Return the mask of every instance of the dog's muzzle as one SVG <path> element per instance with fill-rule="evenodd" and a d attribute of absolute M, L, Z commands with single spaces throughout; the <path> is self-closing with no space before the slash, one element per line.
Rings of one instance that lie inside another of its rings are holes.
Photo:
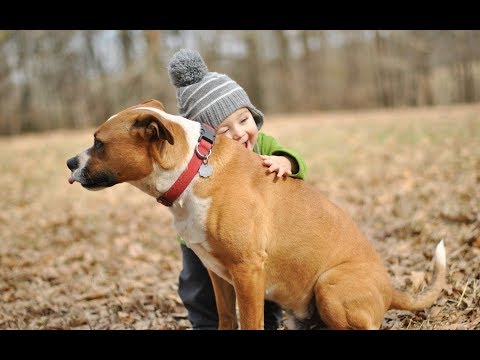
<path fill-rule="evenodd" d="M 67 166 L 72 172 L 70 177 L 68 180 L 71 185 L 76 181 L 80 183 L 84 187 L 90 190 L 100 190 L 104 188 L 112 186 L 118 183 L 116 179 L 113 174 L 109 171 L 102 171 L 94 174 L 90 174 L 87 170 L 86 166 L 79 168 L 80 164 L 79 157 L 75 156 L 67 160 Z"/>

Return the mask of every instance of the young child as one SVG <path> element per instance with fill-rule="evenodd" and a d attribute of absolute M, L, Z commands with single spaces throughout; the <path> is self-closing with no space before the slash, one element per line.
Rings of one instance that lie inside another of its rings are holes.
<path fill-rule="evenodd" d="M 182 49 L 173 55 L 168 66 L 169 77 L 172 83 L 176 88 L 177 102 L 180 115 L 191 120 L 209 124 L 216 130 L 217 136 L 226 136 L 242 143 L 246 148 L 258 153 L 270 173 L 275 172 L 277 177 L 288 176 L 304 179 L 306 172 L 306 165 L 304 161 L 297 153 L 292 150 L 284 148 L 272 137 L 259 132 L 263 124 L 263 114 L 253 106 L 243 88 L 227 75 L 209 71 L 198 51 Z M 179 277 L 179 294 L 188 312 L 188 317 L 194 329 L 218 329 L 218 317 L 213 288 L 208 272 L 194 252 L 187 247 L 181 237 L 177 237 L 181 244 L 183 268 Z M 277 329 L 280 324 L 282 313 L 281 309 L 273 302 L 265 301 L 264 320 L 264 329 Z"/>

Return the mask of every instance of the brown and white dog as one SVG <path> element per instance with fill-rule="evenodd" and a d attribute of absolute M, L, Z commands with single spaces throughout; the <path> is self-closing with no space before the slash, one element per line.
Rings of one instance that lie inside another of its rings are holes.
<path fill-rule="evenodd" d="M 322 323 L 333 329 L 379 329 L 387 309 L 419 310 L 432 305 L 440 294 L 445 283 L 446 259 L 443 241 L 438 244 L 435 254 L 432 283 L 417 297 L 393 288 L 381 259 L 372 245 L 361 233 L 349 216 L 306 182 L 292 178 L 277 179 L 274 174 L 267 175 L 259 156 L 224 136 L 219 136 L 207 160 L 213 171 L 205 177 L 195 174 L 170 208 L 173 214 L 176 230 L 207 267 L 213 282 L 219 315 L 219 329 L 237 329 L 236 300 L 238 304 L 240 329 L 262 329 L 264 298 L 276 302 L 292 316 L 296 325 L 310 328 L 313 323 Z M 111 117 L 96 130 L 94 145 L 66 162 L 71 171 L 70 183 L 77 181 L 87 189 L 97 190 L 127 181 L 155 198 L 161 197 L 184 172 L 198 145 L 201 128 L 199 123 L 166 113 L 160 101 L 151 100 L 121 111 Z"/>

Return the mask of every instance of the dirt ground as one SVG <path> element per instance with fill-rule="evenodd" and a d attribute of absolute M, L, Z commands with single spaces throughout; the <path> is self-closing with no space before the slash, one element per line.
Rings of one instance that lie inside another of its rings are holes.
<path fill-rule="evenodd" d="M 170 211 L 136 188 L 125 183 L 99 192 L 88 192 L 78 184 L 68 185 L 69 172 L 65 163 L 67 159 L 91 144 L 93 130 L 59 131 L 0 139 L 0 297 L 0 329 L 187 329 L 191 327 L 177 293 L 178 275 L 182 265 Z M 395 286 L 413 292 L 420 291 L 430 279 L 435 245 L 443 239 L 447 250 L 448 285 L 434 306 L 421 312 L 388 311 L 381 329 L 480 329 L 479 295 L 480 289 L 480 104 L 433 108 L 332 112 L 266 117 L 265 132 L 276 137 L 282 145 L 295 149 L 305 158 L 309 168 L 308 181 L 351 215 L 381 254 Z"/>

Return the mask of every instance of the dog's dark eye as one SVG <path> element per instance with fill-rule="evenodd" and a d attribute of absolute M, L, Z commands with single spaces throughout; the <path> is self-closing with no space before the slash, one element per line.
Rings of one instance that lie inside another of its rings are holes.
<path fill-rule="evenodd" d="M 94 141 L 94 148 L 97 150 L 101 150 L 103 148 L 104 144 L 100 140 L 96 139 Z"/>

